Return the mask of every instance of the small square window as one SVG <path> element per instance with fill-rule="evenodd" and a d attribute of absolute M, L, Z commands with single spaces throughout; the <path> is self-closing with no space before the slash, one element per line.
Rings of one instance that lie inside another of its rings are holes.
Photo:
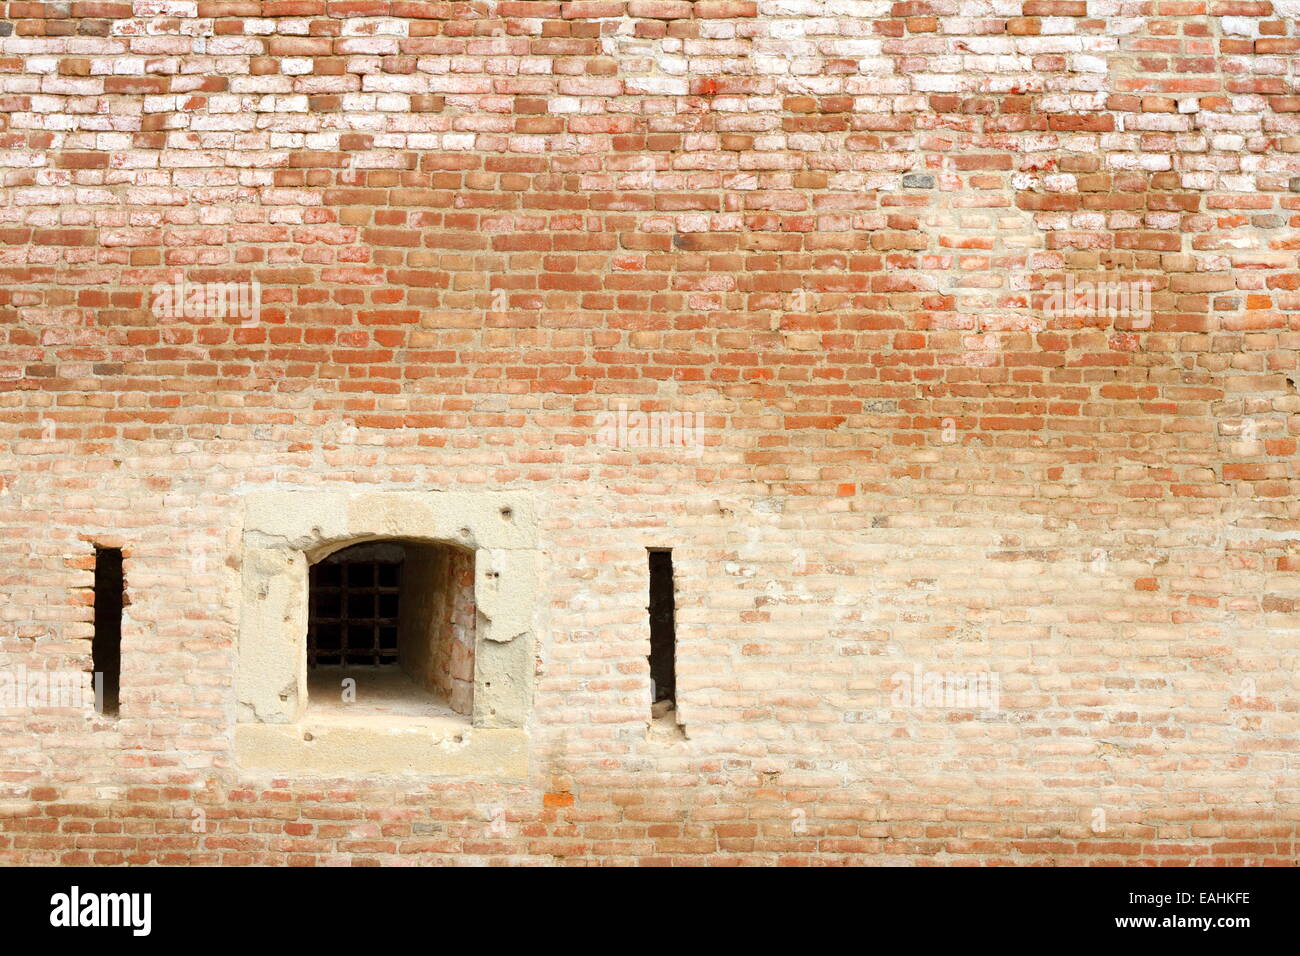
<path fill-rule="evenodd" d="M 536 508 L 529 496 L 514 492 L 404 492 L 275 490 L 250 493 L 244 514 L 237 686 L 239 716 L 235 743 L 241 766 L 317 774 L 378 773 L 464 775 L 520 779 L 526 770 L 534 667 L 534 630 L 542 614 Z"/>
<path fill-rule="evenodd" d="M 465 717 L 473 713 L 475 619 L 473 553 L 445 545 L 384 541 L 356 544 L 331 554 L 309 569 L 309 606 L 306 648 L 309 673 L 309 707 L 333 708 L 342 700 L 358 714 L 390 712 L 395 705 L 437 713 L 440 707 Z"/>

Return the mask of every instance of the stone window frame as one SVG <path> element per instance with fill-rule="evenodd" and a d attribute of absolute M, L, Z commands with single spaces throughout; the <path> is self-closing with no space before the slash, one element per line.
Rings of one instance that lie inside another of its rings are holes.
<path fill-rule="evenodd" d="M 257 490 L 245 496 L 236 679 L 236 755 L 241 767 L 335 775 L 355 773 L 426 773 L 523 778 L 527 772 L 527 723 L 532 706 L 535 634 L 540 607 L 536 509 L 528 496 L 515 492 Z M 377 539 L 446 545 L 474 551 L 476 620 L 473 719 L 427 718 L 403 716 L 315 719 L 307 705 L 306 631 L 310 565 L 348 546 Z"/>

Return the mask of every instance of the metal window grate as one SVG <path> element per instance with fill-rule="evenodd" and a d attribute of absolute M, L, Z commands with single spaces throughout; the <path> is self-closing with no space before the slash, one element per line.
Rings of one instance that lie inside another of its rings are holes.
<path fill-rule="evenodd" d="M 320 562 L 311 567 L 309 579 L 308 666 L 379 666 L 396 664 L 398 660 L 398 628 L 402 565 L 401 561 L 381 560 Z"/>

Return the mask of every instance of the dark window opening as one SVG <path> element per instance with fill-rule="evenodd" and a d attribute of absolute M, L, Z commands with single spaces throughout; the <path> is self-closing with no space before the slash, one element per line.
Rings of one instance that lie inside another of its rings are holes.
<path fill-rule="evenodd" d="M 361 543 L 335 552 L 310 567 L 307 634 L 308 706 L 319 708 L 360 705 L 360 710 L 381 713 L 432 713 L 443 707 L 463 716 L 472 714 L 476 618 L 473 552 L 442 544 L 390 540 Z M 340 693 L 350 680 L 354 700 Z"/>
<path fill-rule="evenodd" d="M 398 664 L 398 634 L 402 572 L 405 554 L 401 547 L 389 546 L 377 552 L 375 547 L 349 557 L 345 551 L 310 567 L 310 595 L 307 652 L 309 669 L 321 666 L 389 666 Z"/>
<path fill-rule="evenodd" d="M 673 572 L 671 550 L 651 550 L 649 554 L 650 585 L 649 589 L 650 647 L 649 663 L 652 686 L 652 703 L 657 704 L 663 701 L 675 702 L 676 693 L 675 656 L 675 606 Z"/>
<path fill-rule="evenodd" d="M 92 645 L 92 668 L 98 678 L 102 674 L 102 690 L 101 713 L 107 716 L 117 716 L 119 708 L 121 658 L 121 631 L 125 592 L 124 587 L 123 552 L 117 548 L 97 548 L 95 554 L 94 583 L 94 627 Z"/>

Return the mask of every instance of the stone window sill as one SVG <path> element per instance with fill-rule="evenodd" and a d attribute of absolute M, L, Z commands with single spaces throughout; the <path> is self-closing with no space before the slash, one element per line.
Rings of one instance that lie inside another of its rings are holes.
<path fill-rule="evenodd" d="M 473 728 L 467 719 L 452 716 L 332 715 L 308 715 L 294 724 L 240 724 L 236 726 L 236 756 L 243 769 L 328 776 L 383 775 L 458 776 L 511 780 L 521 780 L 527 777 L 528 737 L 522 728 L 493 729 Z"/>

